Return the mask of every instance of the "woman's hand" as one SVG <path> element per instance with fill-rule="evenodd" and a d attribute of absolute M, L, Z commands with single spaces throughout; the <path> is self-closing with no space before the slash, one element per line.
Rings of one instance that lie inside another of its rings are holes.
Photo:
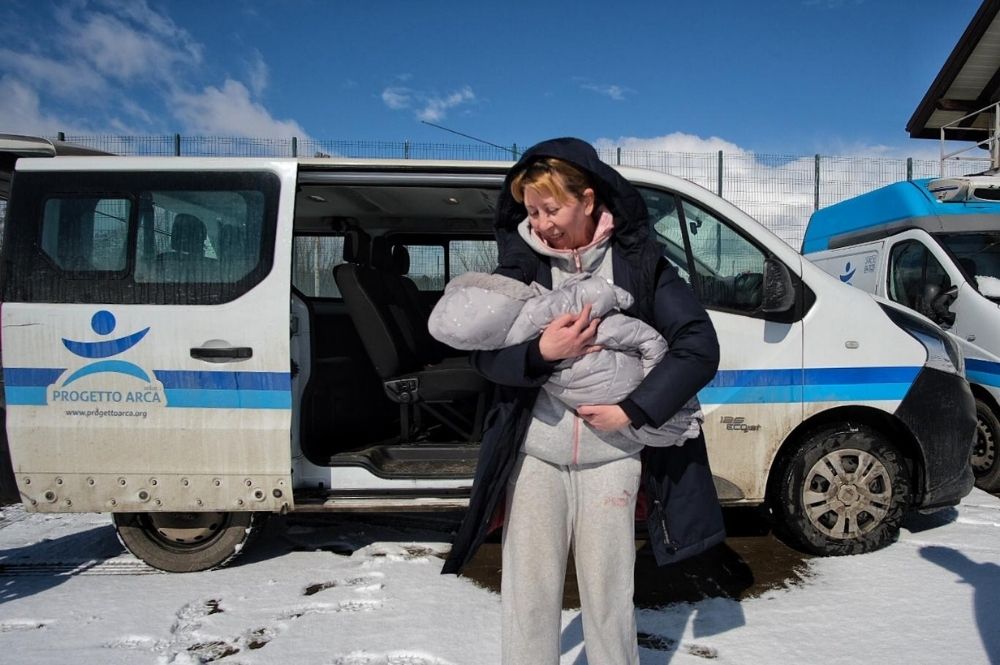
<path fill-rule="evenodd" d="M 550 362 L 576 357 L 601 350 L 601 346 L 592 344 L 601 319 L 590 319 L 592 305 L 588 303 L 578 315 L 564 314 L 557 317 L 545 328 L 539 340 L 539 349 L 543 358 Z"/>
<path fill-rule="evenodd" d="M 624 428 L 630 423 L 630 419 L 621 407 L 617 405 L 582 405 L 577 410 L 577 414 L 593 428 L 602 431 L 615 431 Z"/>

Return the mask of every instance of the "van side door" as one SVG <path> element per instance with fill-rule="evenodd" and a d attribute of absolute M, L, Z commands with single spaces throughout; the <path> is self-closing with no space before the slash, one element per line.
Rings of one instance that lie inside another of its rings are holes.
<path fill-rule="evenodd" d="M 274 511 L 291 507 L 289 318 L 290 244 L 296 170 L 295 163 L 181 159 L 83 158 L 77 161 L 58 158 L 19 161 L 13 181 L 3 266 L 3 355 L 11 455 L 22 499 L 30 509 L 42 511 Z"/>

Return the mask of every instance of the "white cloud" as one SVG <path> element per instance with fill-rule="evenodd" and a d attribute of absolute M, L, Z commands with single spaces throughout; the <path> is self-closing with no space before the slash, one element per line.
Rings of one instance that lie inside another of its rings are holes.
<path fill-rule="evenodd" d="M 172 98 L 175 117 L 183 123 L 185 131 L 209 135 L 273 138 L 288 138 L 294 136 L 308 138 L 308 134 L 295 120 L 280 120 L 273 118 L 266 108 L 251 98 L 250 92 L 244 84 L 228 78 L 221 88 L 208 86 L 199 93 L 176 91 Z"/>
<path fill-rule="evenodd" d="M 612 84 L 610 85 L 605 85 L 589 83 L 582 83 L 581 88 L 592 91 L 610 98 L 617 101 L 624 101 L 627 94 L 631 94 L 636 91 L 626 87 Z"/>
<path fill-rule="evenodd" d="M 719 183 L 718 152 L 723 152 L 722 194 L 725 198 L 758 220 L 797 249 L 816 200 L 816 165 L 814 156 L 786 156 L 755 153 L 720 137 L 703 137 L 677 132 L 665 136 L 644 138 L 636 137 L 602 138 L 593 143 L 605 160 L 614 163 L 618 161 L 618 149 L 621 148 L 621 164 L 665 172 L 688 179 L 716 192 Z M 914 178 L 937 175 L 937 147 L 914 142 L 900 147 L 856 144 L 822 154 L 820 161 L 819 202 L 825 206 L 906 178 L 906 157 L 914 156 Z"/>
<path fill-rule="evenodd" d="M 259 99 L 269 82 L 269 70 L 262 53 L 252 48 L 242 57 L 247 66 L 245 81 L 227 79 L 220 85 L 206 80 L 202 70 L 204 46 L 170 18 L 163 8 L 151 8 L 146 0 L 75 0 L 55 5 L 51 10 L 51 29 L 59 38 L 48 41 L 44 50 L 36 46 L 26 30 L 22 39 L 8 39 L 0 50 L 0 71 L 4 76 L 4 98 L 0 100 L 0 118 L 8 132 L 16 119 L 21 127 L 34 127 L 36 131 L 147 133 L 171 131 L 209 131 L 222 135 L 309 136 L 296 121 L 275 119 Z M 71 124 L 58 119 L 51 110 L 54 98 L 59 100 L 59 116 L 86 118 Z"/>
<path fill-rule="evenodd" d="M 123 7 L 123 17 L 97 12 L 79 15 L 62 15 L 60 19 L 68 46 L 79 56 L 89 61 L 100 74 L 123 81 L 129 81 L 141 77 L 154 77 L 160 79 L 172 79 L 176 67 L 198 65 L 201 60 L 201 49 L 184 31 L 172 26 L 172 22 L 141 4 L 135 8 Z M 145 17 L 149 22 L 131 26 L 126 18 L 135 20 L 137 16 Z"/>
<path fill-rule="evenodd" d="M 249 85 L 254 94 L 259 97 L 266 88 L 269 82 L 269 69 L 260 52 L 256 48 L 253 52 L 253 58 L 249 66 L 250 70 L 249 75 Z"/>
<path fill-rule="evenodd" d="M 381 95 L 383 101 L 388 108 L 395 110 L 414 108 L 415 117 L 419 120 L 431 122 L 437 122 L 445 118 L 448 111 L 463 105 L 475 102 L 476 96 L 470 86 L 464 86 L 460 89 L 443 96 L 402 86 L 395 85 L 384 88 Z"/>
<path fill-rule="evenodd" d="M 59 131 L 68 129 L 67 124 L 61 120 L 42 111 L 37 93 L 30 87 L 10 76 L 3 76 L 0 80 L 0 116 L 3 120 L 3 132 L 29 135 L 52 136 Z"/>
<path fill-rule="evenodd" d="M 470 87 L 466 86 L 459 91 L 450 94 L 444 97 L 431 97 L 425 100 L 425 104 L 423 108 L 417 112 L 417 118 L 421 120 L 432 122 L 436 122 L 444 119 L 448 110 L 475 101 L 475 95 Z"/>
<path fill-rule="evenodd" d="M 107 88 L 105 80 L 80 61 L 61 62 L 42 55 L 5 49 L 0 49 L 0 68 L 17 75 L 22 81 L 30 81 L 53 95 L 63 97 L 73 97 L 82 94 L 99 93 Z"/>
<path fill-rule="evenodd" d="M 391 109 L 397 110 L 407 108 L 410 103 L 410 91 L 404 87 L 392 86 L 384 89 L 381 96 L 384 103 Z"/>

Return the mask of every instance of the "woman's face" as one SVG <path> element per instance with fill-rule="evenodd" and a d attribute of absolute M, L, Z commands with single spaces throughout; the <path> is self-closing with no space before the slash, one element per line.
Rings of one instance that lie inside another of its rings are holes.
<path fill-rule="evenodd" d="M 590 243 L 597 225 L 592 216 L 594 206 L 594 191 L 588 188 L 583 193 L 583 197 L 579 199 L 568 193 L 564 202 L 528 186 L 524 188 L 523 197 L 532 229 L 552 247 L 556 249 L 574 249 L 582 247 Z"/>

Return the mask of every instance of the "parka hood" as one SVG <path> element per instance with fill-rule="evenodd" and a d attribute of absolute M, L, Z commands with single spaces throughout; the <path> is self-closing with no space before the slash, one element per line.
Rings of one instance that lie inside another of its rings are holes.
<path fill-rule="evenodd" d="M 498 200 L 495 228 L 501 257 L 507 250 L 518 251 L 510 244 L 523 242 L 516 230 L 518 224 L 528 216 L 525 207 L 513 198 L 510 186 L 513 179 L 533 162 L 546 157 L 558 158 L 571 164 L 585 172 L 593 184 L 598 201 L 608 207 L 616 220 L 612 241 L 630 258 L 637 257 L 649 238 L 648 209 L 638 190 L 609 165 L 601 161 L 595 149 L 589 144 L 577 138 L 566 137 L 544 141 L 528 149 L 507 175 Z"/>

